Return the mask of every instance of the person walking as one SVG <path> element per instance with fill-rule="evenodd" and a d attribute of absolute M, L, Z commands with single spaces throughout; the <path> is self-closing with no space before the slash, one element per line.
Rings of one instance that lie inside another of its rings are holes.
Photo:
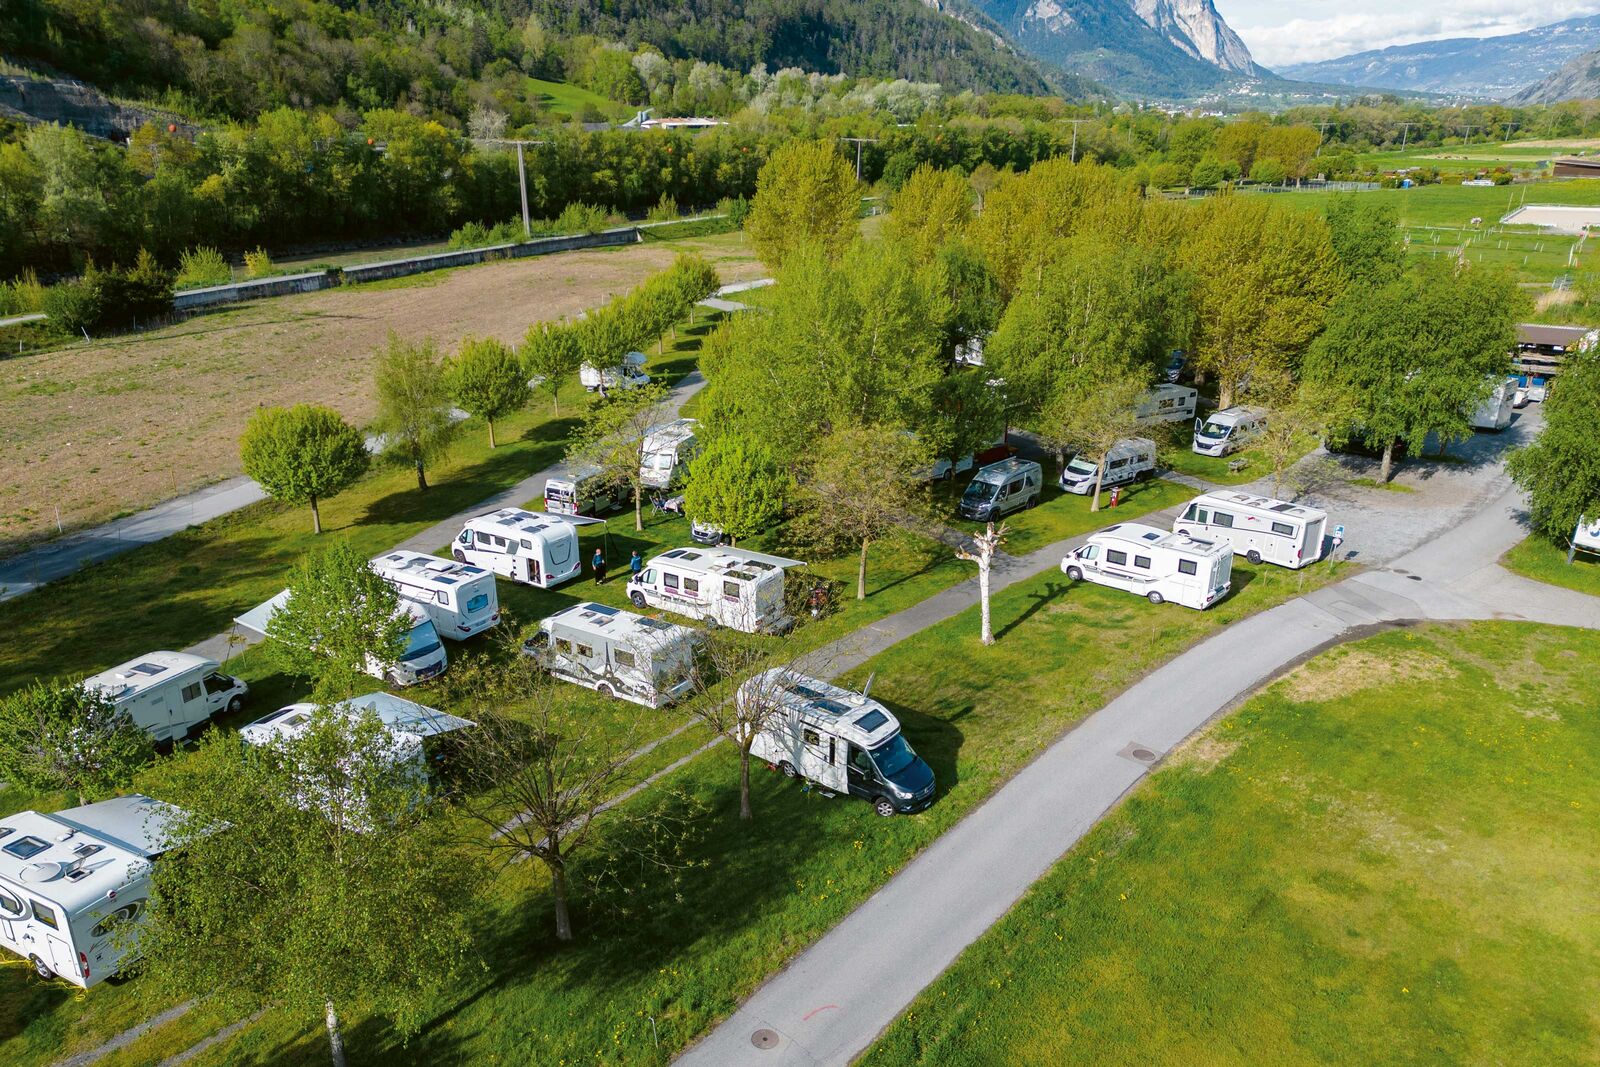
<path fill-rule="evenodd" d="M 593 555 L 591 563 L 594 574 L 594 584 L 604 584 L 607 568 L 606 562 L 602 550 L 597 547 Z"/>
<path fill-rule="evenodd" d="M 637 577 L 641 572 L 643 568 L 643 562 L 642 557 L 639 551 L 635 548 L 632 552 L 629 564 L 630 573 L 630 577 Z"/>

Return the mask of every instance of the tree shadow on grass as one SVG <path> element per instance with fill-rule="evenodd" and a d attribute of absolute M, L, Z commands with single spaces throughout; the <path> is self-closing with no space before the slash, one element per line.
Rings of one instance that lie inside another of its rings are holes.
<path fill-rule="evenodd" d="M 371 502 L 351 526 L 441 521 L 513 488 L 520 482 L 558 464 L 564 457 L 564 438 L 576 424 L 576 419 L 563 418 L 542 424 L 524 434 L 522 440 L 538 442 L 532 447 L 496 450 L 477 463 L 430 479 L 428 491 L 421 491 L 413 484 Z"/>
<path fill-rule="evenodd" d="M 1003 639 L 1013 630 L 1032 617 L 1049 604 L 1057 600 L 1067 593 L 1072 584 L 1064 578 L 1059 582 L 1051 581 L 1040 592 L 1024 592 L 1028 602 L 1021 612 L 998 629 L 995 634 L 997 641 Z"/>

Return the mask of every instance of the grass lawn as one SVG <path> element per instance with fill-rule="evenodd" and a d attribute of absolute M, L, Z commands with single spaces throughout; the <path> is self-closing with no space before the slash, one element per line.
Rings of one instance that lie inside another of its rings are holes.
<path fill-rule="evenodd" d="M 1414 487 L 1393 481 L 1385 482 L 1369 477 L 1357 477 L 1348 479 L 1348 484 L 1365 488 L 1375 489 L 1389 492 L 1407 494 L 1417 492 Z"/>
<path fill-rule="evenodd" d="M 1012 514 L 1005 519 L 1009 534 L 1002 551 L 1014 556 L 1023 555 L 1057 541 L 1096 530 L 1152 512 L 1173 508 L 1196 495 L 1191 487 L 1159 479 L 1123 486 L 1119 506 L 1114 509 L 1109 507 L 1110 490 L 1102 491 L 1100 512 L 1090 512 L 1092 494 L 1082 496 L 1063 492 L 1049 476 L 1053 466 L 1047 472 L 1040 503 L 1036 508 Z M 947 517 L 951 526 L 969 533 L 980 533 L 986 524 L 959 518 L 955 504 L 971 477 L 963 475 L 956 478 L 953 486 L 941 485 L 935 491 L 950 495 Z"/>
<path fill-rule="evenodd" d="M 1580 552 L 1576 555 L 1572 564 L 1567 563 L 1567 549 L 1537 535 L 1533 535 L 1512 548 L 1499 562 L 1509 570 L 1535 580 L 1572 589 L 1591 595 L 1600 596 L 1600 557 Z"/>
<path fill-rule="evenodd" d="M 1272 686 L 1174 757 L 1079 845 L 998 925 L 920 996 L 863 1062 L 878 1067 L 930 1063 L 1592 1063 L 1600 1040 L 1600 938 L 1591 897 L 1578 889 L 1600 881 L 1600 824 L 1593 812 L 1600 737 L 1593 698 L 1600 648 L 1589 633 L 1521 624 L 1481 623 L 1390 632 L 1325 653 Z"/>
<path fill-rule="evenodd" d="M 568 83 L 551 81 L 529 77 L 526 81 L 529 90 L 537 94 L 541 106 L 554 113 L 571 117 L 581 114 L 586 107 L 591 107 L 609 118 L 632 113 L 631 109 L 582 87 Z"/>
<path fill-rule="evenodd" d="M 514 1063 L 664 1063 L 800 949 L 818 937 L 1060 733 L 1147 670 L 1211 631 L 1332 578 L 1333 566 L 1294 572 L 1239 563 L 1230 599 L 1205 614 L 1147 602 L 1100 586 L 1069 586 L 1058 573 L 1046 573 L 997 595 L 994 610 L 1001 643 L 984 650 L 977 642 L 976 608 L 901 643 L 846 677 L 855 686 L 875 672 L 874 692 L 902 718 L 910 741 L 935 769 L 941 793 L 933 807 L 919 816 L 880 820 L 865 803 L 821 797 L 764 770 L 755 779 L 756 824 L 746 829 L 737 822 L 736 762 L 726 745 L 704 754 L 668 780 L 704 807 L 686 849 L 701 865 L 677 875 L 644 877 L 629 891 L 584 892 L 575 944 L 559 948 L 551 937 L 544 877 L 538 869 L 519 867 L 506 873 L 477 907 L 487 973 L 456 991 L 424 1033 L 403 1047 L 385 1027 L 357 1020 L 350 1027 L 355 1061 Z M 18 1065 L 48 1062 L 70 1049 L 31 1036 L 73 1034 L 72 1048 L 82 1047 L 137 989 L 136 981 L 77 1002 L 60 994 L 45 1017 L 0 1047 Z M 327 1055 L 320 1030 L 270 1015 L 194 1062 L 201 1064 L 323 1063 Z M 104 1064 L 149 1063 L 208 1034 L 208 1028 L 184 1020 L 150 1034 Z M 0 1005 L 33 981 L 19 974 L 0 977 Z"/>
<path fill-rule="evenodd" d="M 1163 449 L 1160 456 L 1162 464 L 1175 472 L 1199 478 L 1223 486 L 1239 485 L 1270 475 L 1271 469 L 1261 457 L 1248 454 L 1237 454 L 1224 457 L 1203 456 L 1185 448 L 1174 447 L 1170 449 Z M 1233 463 L 1240 463 L 1239 469 L 1229 469 Z"/>

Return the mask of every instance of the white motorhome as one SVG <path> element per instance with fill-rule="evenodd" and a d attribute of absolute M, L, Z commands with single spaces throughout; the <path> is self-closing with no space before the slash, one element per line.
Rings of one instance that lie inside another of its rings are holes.
<path fill-rule="evenodd" d="M 880 816 L 920 811 L 932 803 L 935 790 L 934 773 L 905 740 L 897 719 L 885 706 L 869 697 L 814 678 L 797 675 L 784 668 L 773 668 L 742 683 L 735 697 L 743 707 L 755 700 L 775 709 L 753 741 L 751 754 L 791 777 L 802 777 L 830 793 L 855 795 L 869 800 Z"/>
<path fill-rule="evenodd" d="M 457 561 L 473 564 L 517 582 L 549 589 L 581 574 L 582 563 L 576 526 L 599 524 L 602 520 L 573 516 L 560 516 L 514 508 L 504 508 L 468 519 L 452 545 L 452 555 Z"/>
<path fill-rule="evenodd" d="M 336 710 L 354 716 L 370 711 L 395 738 L 395 757 L 421 764 L 424 760 L 424 743 L 426 739 L 476 725 L 471 721 L 388 693 L 374 692 L 349 698 L 334 706 Z M 284 707 L 240 729 L 240 739 L 251 745 L 266 745 L 303 735 L 320 706 L 313 703 L 296 703 Z"/>
<path fill-rule="evenodd" d="M 1201 496 L 1190 502 L 1173 525 L 1173 531 L 1204 540 L 1225 540 L 1236 555 L 1244 555 L 1253 565 L 1264 561 L 1294 569 L 1310 565 L 1322 557 L 1327 514 L 1322 510 L 1238 491 L 1219 491 Z"/>
<path fill-rule="evenodd" d="M 981 468 L 963 493 L 959 506 L 961 517 L 983 521 L 997 520 L 1014 511 L 1035 506 L 1039 501 L 1042 490 L 1042 468 L 1034 461 L 1014 457 Z"/>
<path fill-rule="evenodd" d="M 680 418 L 671 422 L 649 429 L 643 438 L 640 474 L 641 485 L 656 489 L 668 489 L 683 481 L 688 465 L 700 451 L 696 433 L 696 419 Z"/>
<path fill-rule="evenodd" d="M 685 616 L 749 633 L 782 632 L 792 627 L 795 620 L 787 614 L 784 593 L 784 572 L 786 567 L 802 565 L 801 561 L 730 548 L 677 548 L 652 558 L 638 574 L 632 576 L 627 587 L 630 600 L 637 608 L 662 608 Z"/>
<path fill-rule="evenodd" d="M 1105 455 L 1105 474 L 1099 479 L 1103 489 L 1153 477 L 1155 473 L 1157 452 L 1154 442 L 1144 437 L 1119 440 Z M 1095 460 L 1080 453 L 1067 463 L 1058 482 L 1059 487 L 1066 492 L 1082 495 L 1094 492 L 1099 465 Z"/>
<path fill-rule="evenodd" d="M 249 687 L 240 679 L 220 672 L 219 664 L 201 656 L 157 650 L 84 680 L 84 688 L 98 690 L 135 724 L 161 741 L 178 741 L 222 711 L 237 712 L 242 708 Z"/>
<path fill-rule="evenodd" d="M 1267 413 L 1263 408 L 1236 406 L 1212 414 L 1204 420 L 1196 419 L 1191 450 L 1198 454 L 1216 457 L 1228 455 L 1248 445 L 1266 427 Z"/>
<path fill-rule="evenodd" d="M 1516 378 L 1498 380 L 1486 397 L 1476 406 L 1469 420 L 1471 427 L 1478 430 L 1501 431 L 1512 423 L 1516 396 L 1521 388 Z"/>
<path fill-rule="evenodd" d="M 467 639 L 496 625 L 500 617 L 497 590 L 493 573 L 480 567 L 409 550 L 397 550 L 372 558 L 373 570 L 394 587 L 402 600 L 422 608 L 432 620 L 441 637 L 459 641 Z"/>
<path fill-rule="evenodd" d="M 548 478 L 544 491 L 546 511 L 564 516 L 579 515 L 595 515 L 607 510 L 619 508 L 631 502 L 631 492 L 627 486 L 608 481 L 604 472 L 598 466 L 586 465 Z"/>
<path fill-rule="evenodd" d="M 1587 553 L 1600 554 L 1600 518 L 1592 520 L 1585 516 L 1580 518 L 1573 535 L 1572 542 L 1573 551 L 1582 551 Z"/>
<path fill-rule="evenodd" d="M 406 646 L 399 660 L 387 666 L 370 654 L 365 659 L 364 669 L 367 674 L 401 686 L 417 684 L 442 674 L 448 664 L 448 658 L 435 625 L 419 605 L 402 601 L 399 610 L 410 621 Z M 290 591 L 286 589 L 267 601 L 233 620 L 242 627 L 267 638 L 271 617 L 289 601 Z"/>
<path fill-rule="evenodd" d="M 1074 581 L 1085 580 L 1142 595 L 1153 604 L 1171 602 L 1202 611 L 1225 597 L 1231 585 L 1232 549 L 1225 540 L 1205 541 L 1138 523 L 1122 523 L 1090 535 L 1087 543 L 1062 559 L 1061 570 Z"/>
<path fill-rule="evenodd" d="M 581 365 L 579 371 L 580 384 L 588 392 L 635 388 L 649 383 L 650 379 L 642 370 L 648 360 L 644 353 L 635 351 L 625 354 L 617 365 L 602 369 L 597 368 L 586 362 Z"/>
<path fill-rule="evenodd" d="M 144 795 L 131 795 L 47 814 L 27 810 L 0 819 L 0 946 L 29 962 L 41 978 L 57 977 L 85 990 L 117 974 L 120 967 L 137 956 L 137 928 L 123 930 L 124 924 L 141 922 L 150 892 L 149 878 L 153 863 L 170 847 L 163 830 L 176 810 Z"/>
<path fill-rule="evenodd" d="M 1136 421 L 1141 425 L 1160 423 L 1191 421 L 1195 416 L 1198 402 L 1198 390 L 1169 382 L 1157 385 L 1141 399 L 1135 410 Z"/>
<path fill-rule="evenodd" d="M 653 708 L 663 707 L 682 697 L 691 689 L 695 630 L 593 602 L 577 604 L 541 621 L 539 630 L 524 644 L 524 651 L 538 658 L 552 675 L 599 692 L 603 696 L 618 697 Z"/>

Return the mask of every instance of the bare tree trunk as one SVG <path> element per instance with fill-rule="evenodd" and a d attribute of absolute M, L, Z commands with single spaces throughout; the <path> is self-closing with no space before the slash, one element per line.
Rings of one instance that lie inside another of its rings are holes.
<path fill-rule="evenodd" d="M 313 518 L 313 526 L 314 534 L 320 534 L 322 530 L 317 498 L 313 494 L 309 501 Z"/>
<path fill-rule="evenodd" d="M 552 394 L 553 417 L 559 417 L 559 384 L 553 387 Z"/>
<path fill-rule="evenodd" d="M 1394 441 L 1391 437 L 1385 444 L 1382 456 L 1380 475 L 1380 483 L 1387 484 L 1391 478 L 1393 462 Z"/>
<path fill-rule="evenodd" d="M 751 802 L 750 777 L 750 750 L 748 746 L 741 746 L 740 791 L 740 820 L 746 822 L 753 821 L 753 810 Z"/>
<path fill-rule="evenodd" d="M 423 461 L 419 458 L 415 463 L 415 467 L 419 491 L 426 491 L 428 488 Z"/>
<path fill-rule="evenodd" d="M 1219 374 L 1218 384 L 1219 390 L 1218 408 L 1223 411 L 1233 406 L 1234 382 L 1231 376 Z"/>
<path fill-rule="evenodd" d="M 866 579 L 869 539 L 863 538 L 860 552 L 858 572 L 858 579 L 857 600 L 864 600 L 866 596 Z"/>
<path fill-rule="evenodd" d="M 641 502 L 642 490 L 640 485 L 635 484 L 634 489 L 635 521 L 635 527 L 636 531 L 643 531 L 642 514 L 642 506 Z"/>
<path fill-rule="evenodd" d="M 325 1002 L 325 1024 L 329 1038 L 331 1062 L 334 1067 L 346 1067 L 347 1063 L 345 1049 L 339 1022 L 334 1003 L 330 1000 Z"/>
<path fill-rule="evenodd" d="M 994 645 L 995 641 L 992 629 L 990 596 L 991 556 L 987 555 L 979 561 L 980 602 L 981 606 L 981 642 L 986 646 Z"/>
<path fill-rule="evenodd" d="M 1106 465 L 1105 457 L 1102 458 L 1097 468 L 1095 485 L 1091 507 L 1091 512 L 1098 512 L 1100 509 L 1100 503 L 1104 472 Z"/>
<path fill-rule="evenodd" d="M 495 432 L 493 419 L 486 418 L 488 433 L 489 443 L 492 451 L 496 446 Z"/>
<path fill-rule="evenodd" d="M 567 875 L 563 861 L 559 860 L 546 860 L 551 875 L 557 938 L 561 941 L 570 941 L 573 937 L 568 891 Z"/>

